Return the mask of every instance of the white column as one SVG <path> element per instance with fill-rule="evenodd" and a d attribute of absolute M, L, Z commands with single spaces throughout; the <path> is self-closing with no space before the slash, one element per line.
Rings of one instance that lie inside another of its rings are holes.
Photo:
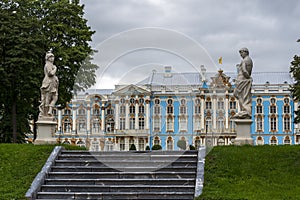
<path fill-rule="evenodd" d="M 58 130 L 61 131 L 62 131 L 62 110 L 60 109 L 58 109 Z"/>
<path fill-rule="evenodd" d="M 201 122 L 200 126 L 201 124 L 201 129 L 205 131 L 204 128 L 205 130 L 205 120 L 204 109 L 205 103 L 204 98 L 206 97 L 202 96 L 201 97 Z"/>
<path fill-rule="evenodd" d="M 146 103 L 146 110 L 145 125 L 145 129 L 148 130 L 150 129 L 149 125 L 150 123 L 149 122 L 150 116 L 149 118 L 150 114 L 150 102 L 147 98 Z"/>
<path fill-rule="evenodd" d="M 120 102 L 116 101 L 115 104 L 115 130 L 116 132 L 119 128 L 119 104 L 118 103 Z"/>
<path fill-rule="evenodd" d="M 126 100 L 125 107 L 125 130 L 128 130 L 129 128 L 129 104 L 128 100 Z"/>
<path fill-rule="evenodd" d="M 138 116 L 139 108 L 138 100 L 136 100 L 135 105 L 135 129 L 138 130 L 139 128 L 139 120 Z"/>
<path fill-rule="evenodd" d="M 213 125 L 213 128 L 215 131 L 216 127 L 216 122 L 217 120 L 216 115 L 217 111 L 216 100 L 217 97 L 215 96 L 213 96 L 212 100 L 212 104 L 213 116 L 213 120 L 212 118 L 213 122 L 212 121 Z"/>
<path fill-rule="evenodd" d="M 102 102 L 101 113 L 101 131 L 104 132 L 105 130 L 105 108 L 103 103 Z"/>
<path fill-rule="evenodd" d="M 87 107 L 87 125 L 86 129 L 89 134 L 91 133 L 90 128 L 90 123 L 91 109 L 90 107 Z"/>
<path fill-rule="evenodd" d="M 228 106 L 229 95 L 226 95 L 225 100 L 225 127 L 226 131 L 228 128 L 229 118 L 228 114 L 229 104 Z"/>
<path fill-rule="evenodd" d="M 75 133 L 76 131 L 76 117 L 77 119 L 76 114 L 76 108 L 74 107 L 72 107 L 72 133 Z"/>

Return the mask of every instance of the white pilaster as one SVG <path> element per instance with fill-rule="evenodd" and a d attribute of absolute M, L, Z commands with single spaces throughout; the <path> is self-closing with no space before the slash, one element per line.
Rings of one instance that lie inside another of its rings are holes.
<path fill-rule="evenodd" d="M 91 133 L 90 128 L 91 127 L 90 124 L 91 119 L 90 121 L 91 113 L 91 108 L 89 107 L 87 107 L 87 125 L 86 129 L 88 133 Z"/>
<path fill-rule="evenodd" d="M 216 127 L 216 120 L 217 122 L 216 114 L 217 112 L 216 99 L 217 101 L 216 96 L 213 96 L 212 100 L 212 104 L 213 116 L 213 123 L 212 121 L 213 125 L 213 128 L 215 131 Z"/>
<path fill-rule="evenodd" d="M 139 128 L 139 117 L 138 119 L 139 106 L 138 101 L 136 101 L 135 106 L 135 129 L 138 130 Z"/>
<path fill-rule="evenodd" d="M 101 131 L 104 132 L 105 130 L 105 108 L 102 103 L 101 112 Z"/>
<path fill-rule="evenodd" d="M 227 130 L 228 129 L 229 119 L 228 113 L 229 105 L 228 106 L 229 95 L 226 95 L 225 100 L 225 129 Z"/>
<path fill-rule="evenodd" d="M 204 107 L 205 103 L 204 98 L 204 96 L 201 96 L 201 129 L 204 130 L 205 128 L 205 122 Z"/>
<path fill-rule="evenodd" d="M 60 109 L 58 109 L 58 130 L 61 131 L 62 131 L 62 110 Z"/>
<path fill-rule="evenodd" d="M 129 128 L 129 104 L 128 100 L 126 100 L 125 107 L 125 130 L 128 130 Z"/>
<path fill-rule="evenodd" d="M 72 107 L 72 133 L 75 133 L 76 131 L 76 117 L 77 119 L 76 112 L 76 108 L 74 107 Z"/>
<path fill-rule="evenodd" d="M 119 103 L 117 100 L 115 103 L 115 131 L 119 129 Z"/>
<path fill-rule="evenodd" d="M 151 128 L 149 126 L 150 122 L 149 124 L 150 114 L 150 102 L 147 98 L 146 103 L 146 110 L 145 125 L 145 129 L 148 130 Z"/>

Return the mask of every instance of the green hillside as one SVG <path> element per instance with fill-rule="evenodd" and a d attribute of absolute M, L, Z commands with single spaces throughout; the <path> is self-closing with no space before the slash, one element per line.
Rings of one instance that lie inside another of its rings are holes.
<path fill-rule="evenodd" d="M 255 200 L 296 199 L 300 199 L 300 146 L 228 146 L 224 147 L 214 147 L 210 153 L 206 156 L 204 189 L 202 194 L 197 200 L 224 199 L 250 199 Z"/>
<path fill-rule="evenodd" d="M 0 199 L 24 199 L 25 194 L 29 188 L 33 180 L 37 174 L 41 169 L 45 163 L 47 159 L 51 153 L 54 147 L 53 145 L 41 145 L 19 144 L 0 144 Z M 66 146 L 66 148 L 79 148 L 77 147 L 71 147 Z"/>

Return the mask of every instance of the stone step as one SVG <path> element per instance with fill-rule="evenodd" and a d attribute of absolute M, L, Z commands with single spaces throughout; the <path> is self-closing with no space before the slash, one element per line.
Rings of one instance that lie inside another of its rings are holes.
<path fill-rule="evenodd" d="M 68 184 L 75 185 L 86 185 L 87 187 L 90 185 L 109 185 L 107 186 L 114 185 L 195 185 L 195 178 L 187 178 L 177 179 L 179 178 L 174 179 L 168 178 L 170 179 L 161 179 L 163 178 L 157 179 L 79 179 L 81 178 L 75 179 L 68 179 L 70 178 L 64 179 L 58 179 L 46 178 L 45 180 L 45 184 L 48 185 L 70 185 Z"/>
<path fill-rule="evenodd" d="M 96 185 L 89 185 L 88 187 L 85 185 L 42 185 L 41 190 L 43 192 L 142 192 L 140 191 L 147 192 L 163 192 L 167 191 L 178 192 L 194 192 L 194 189 L 195 190 L 193 185 L 112 185 L 108 186 Z"/>
<path fill-rule="evenodd" d="M 98 160 L 102 162 L 110 160 L 115 160 L 124 161 L 131 160 L 148 161 L 165 160 L 174 161 L 178 160 L 183 161 L 197 160 L 197 155 L 193 154 L 183 155 L 146 155 L 138 154 L 110 155 L 99 155 L 87 154 L 83 155 L 77 154 L 63 154 L 58 157 L 58 160 Z"/>
<path fill-rule="evenodd" d="M 77 192 L 58 192 L 54 193 L 50 192 L 39 192 L 38 195 L 38 199 L 106 199 L 104 200 L 111 199 L 131 199 L 129 200 L 138 199 L 182 199 L 180 200 L 186 199 L 190 199 L 192 200 L 194 197 L 192 192 L 123 192 L 121 193 L 117 192 L 113 193 L 109 192 L 108 193 L 104 192 L 103 193 L 95 192 L 81 192 L 83 193 Z"/>
<path fill-rule="evenodd" d="M 52 172 L 112 172 L 121 171 L 114 168 L 112 168 L 105 166 L 101 167 L 95 166 L 53 166 L 52 168 Z M 127 167 L 123 167 L 124 170 L 122 171 L 172 171 L 176 172 L 187 171 L 191 171 L 196 172 L 197 168 L 196 166 L 189 166 L 185 167 L 179 166 L 170 166 L 163 168 L 161 168 L 144 166 L 142 167 L 137 168 Z"/>
<path fill-rule="evenodd" d="M 197 155 L 197 150 L 179 151 L 180 150 L 164 151 L 95 151 L 77 150 L 63 150 L 61 153 L 61 155 L 68 154 L 74 154 L 87 155 L 91 154 L 96 155 L 112 155 L 110 156 L 119 155 L 135 154 L 146 155 L 186 155 L 193 154 Z"/>
<path fill-rule="evenodd" d="M 92 179 L 90 178 L 99 179 L 106 179 L 110 178 L 115 179 L 149 179 L 170 178 L 177 179 L 186 178 L 195 178 L 195 172 L 182 171 L 182 172 L 170 172 L 165 171 L 167 172 L 49 172 L 48 177 L 54 179 L 64 179 L 69 178 L 70 180 L 73 179 Z"/>
<path fill-rule="evenodd" d="M 196 166 L 198 162 L 194 161 L 180 161 L 172 162 L 163 160 L 157 161 L 149 161 L 129 160 L 123 161 L 115 160 L 111 160 L 103 162 L 101 162 L 97 160 L 56 160 L 55 162 L 56 166 L 106 166 L 114 168 L 131 167 L 144 167 L 142 166 L 161 168 L 161 167 L 172 166 Z"/>

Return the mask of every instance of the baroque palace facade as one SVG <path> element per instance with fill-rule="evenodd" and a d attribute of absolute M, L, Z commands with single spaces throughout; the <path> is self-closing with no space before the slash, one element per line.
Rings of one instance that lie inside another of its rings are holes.
<path fill-rule="evenodd" d="M 238 103 L 233 95 L 235 72 L 226 73 L 221 70 L 207 73 L 203 65 L 198 73 L 172 73 L 172 67 L 166 66 L 164 72 L 154 72 L 144 80 L 136 84 L 128 85 L 116 85 L 114 90 L 98 89 L 94 90 L 90 89 L 73 97 L 72 101 L 64 108 L 56 108 L 54 112 L 57 122 L 57 131 L 53 136 L 58 142 L 83 146 L 95 151 L 129 150 L 131 144 L 135 144 L 137 150 L 145 150 L 146 146 L 151 147 L 156 144 L 161 145 L 163 150 L 178 150 L 177 144 L 178 140 L 185 140 L 187 145 L 198 147 L 202 145 L 231 145 L 236 137 L 235 124 L 231 118 L 239 109 Z M 294 117 L 294 111 L 297 107 L 297 102 L 293 101 L 288 87 L 294 81 L 288 72 L 254 72 L 252 75 L 253 79 L 252 94 L 252 117 L 251 134 L 255 145 L 269 144 L 273 145 L 290 144 L 300 144 L 300 134 L 298 130 L 298 125 L 293 123 Z"/>

